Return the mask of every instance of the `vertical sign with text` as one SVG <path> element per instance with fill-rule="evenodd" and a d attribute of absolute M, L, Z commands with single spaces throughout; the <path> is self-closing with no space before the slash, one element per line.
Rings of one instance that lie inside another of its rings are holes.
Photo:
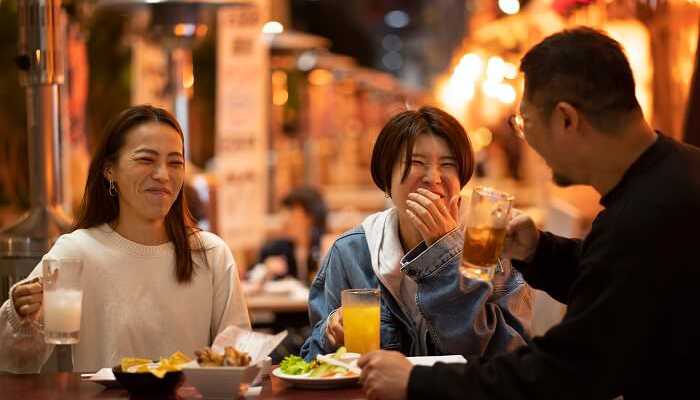
<path fill-rule="evenodd" d="M 150 104 L 157 107 L 160 107 L 172 112 L 172 98 L 168 92 L 168 55 L 163 47 L 150 42 L 144 38 L 140 37 L 136 37 L 131 41 L 132 59 L 132 65 L 131 102 L 133 105 L 142 104 Z"/>
<path fill-rule="evenodd" d="M 269 51 L 262 33 L 262 27 L 268 15 L 269 0 L 255 0 L 244 6 L 225 7 L 218 10 L 217 55 L 216 131 L 216 171 L 218 183 L 217 208 L 218 233 L 233 250 L 240 250 L 257 245 L 264 239 L 266 206 L 266 169 Z"/>

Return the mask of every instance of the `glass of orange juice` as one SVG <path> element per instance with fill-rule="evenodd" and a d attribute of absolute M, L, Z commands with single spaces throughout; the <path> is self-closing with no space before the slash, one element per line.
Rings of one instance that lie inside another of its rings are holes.
<path fill-rule="evenodd" d="M 363 354 L 380 349 L 380 289 L 348 289 L 342 291 L 341 295 L 343 319 L 344 340 L 347 351 Z"/>

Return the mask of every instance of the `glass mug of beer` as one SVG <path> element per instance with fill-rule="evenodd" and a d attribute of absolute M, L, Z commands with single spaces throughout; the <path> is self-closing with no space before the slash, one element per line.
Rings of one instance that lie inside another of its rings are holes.
<path fill-rule="evenodd" d="M 42 266 L 43 275 L 42 279 L 43 285 L 43 327 L 45 342 L 53 344 L 73 344 L 79 342 L 79 338 L 82 304 L 82 282 L 81 284 L 83 266 L 82 259 L 45 259 Z"/>
<path fill-rule="evenodd" d="M 344 336 L 344 341 L 347 351 L 363 354 L 380 349 L 380 289 L 348 289 L 341 292 L 342 311 Z"/>
<path fill-rule="evenodd" d="M 506 229 L 514 197 L 510 194 L 486 187 L 478 186 L 473 190 L 467 215 L 463 249 L 460 270 L 464 278 L 490 282 L 493 279 L 505 241 Z M 467 281 L 462 278 L 461 283 L 462 289 Z"/>

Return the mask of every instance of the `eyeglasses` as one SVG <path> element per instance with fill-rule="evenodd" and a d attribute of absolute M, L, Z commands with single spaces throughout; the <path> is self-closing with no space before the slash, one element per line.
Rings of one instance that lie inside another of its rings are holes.
<path fill-rule="evenodd" d="M 525 137 L 524 132 L 524 120 L 521 114 L 517 113 L 509 117 L 508 122 L 515 135 L 522 139 L 526 138 Z"/>

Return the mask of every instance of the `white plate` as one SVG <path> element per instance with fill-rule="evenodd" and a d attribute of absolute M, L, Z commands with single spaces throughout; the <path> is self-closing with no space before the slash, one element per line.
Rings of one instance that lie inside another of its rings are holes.
<path fill-rule="evenodd" d="M 111 368 L 103 368 L 92 374 L 82 374 L 82 380 L 91 382 L 99 384 L 108 388 L 120 388 L 121 384 L 115 378 Z"/>
<path fill-rule="evenodd" d="M 263 289 L 263 294 L 276 295 L 288 295 L 304 287 L 298 280 L 294 279 L 286 278 L 286 279 L 275 281 L 269 281 L 264 284 Z"/>
<path fill-rule="evenodd" d="M 359 376 L 355 376 L 347 377 L 343 376 L 329 377 L 312 377 L 301 375 L 290 375 L 282 372 L 280 366 L 272 371 L 272 375 L 296 387 L 310 389 L 328 389 L 355 385 L 359 383 Z"/>
<path fill-rule="evenodd" d="M 291 375 L 284 373 L 279 367 L 272 371 L 272 375 L 295 387 L 311 389 L 328 389 L 355 385 L 359 383 L 359 376 L 346 377 L 342 376 L 330 377 L 320 378 L 322 377 L 310 377 L 307 375 Z M 460 355 L 450 355 L 446 356 L 420 357 L 407 357 L 412 364 L 417 365 L 425 365 L 430 366 L 437 362 L 454 363 L 467 363 L 466 359 Z M 342 361 L 350 362 L 359 358 L 360 355 L 356 353 L 346 353 Z"/>
<path fill-rule="evenodd" d="M 408 357 L 408 359 L 413 365 L 432 366 L 437 362 L 450 363 L 462 363 L 466 364 L 467 360 L 461 355 L 448 355 L 444 356 L 420 356 Z"/>

